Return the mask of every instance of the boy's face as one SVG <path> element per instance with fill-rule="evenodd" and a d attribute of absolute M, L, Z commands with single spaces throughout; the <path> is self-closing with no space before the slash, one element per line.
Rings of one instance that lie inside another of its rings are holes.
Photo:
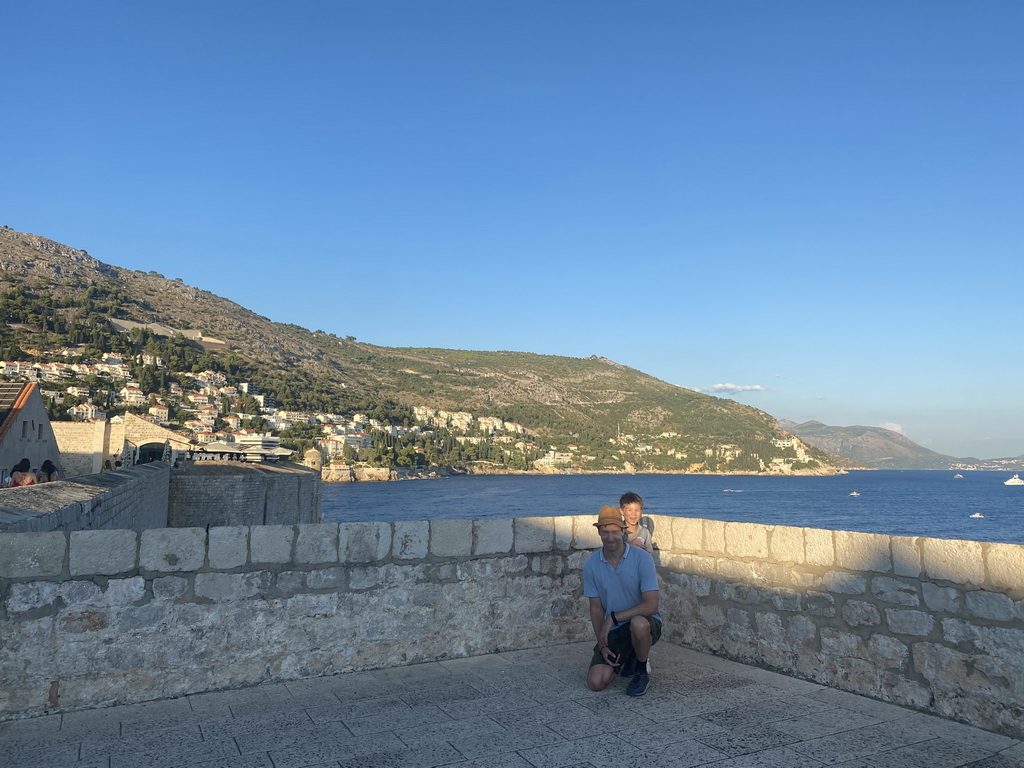
<path fill-rule="evenodd" d="M 635 502 L 626 504 L 620 509 L 626 522 L 631 526 L 637 524 L 643 513 L 643 508 L 642 504 Z"/>

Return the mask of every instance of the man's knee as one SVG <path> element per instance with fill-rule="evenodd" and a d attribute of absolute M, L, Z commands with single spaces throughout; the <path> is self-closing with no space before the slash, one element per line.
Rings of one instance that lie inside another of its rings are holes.
<path fill-rule="evenodd" d="M 638 639 L 651 638 L 651 631 L 650 622 L 647 617 L 638 615 L 631 618 L 630 623 L 630 631 L 631 635 L 634 640 Z"/>
<path fill-rule="evenodd" d="M 595 691 L 603 690 L 616 677 L 614 668 L 603 664 L 598 664 L 590 667 L 587 678 L 587 685 L 590 690 Z"/>

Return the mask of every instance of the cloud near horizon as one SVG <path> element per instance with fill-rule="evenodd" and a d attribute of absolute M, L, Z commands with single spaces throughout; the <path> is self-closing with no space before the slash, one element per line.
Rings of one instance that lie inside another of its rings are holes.
<path fill-rule="evenodd" d="M 878 427 L 890 430 L 898 433 L 902 435 L 905 434 L 904 429 L 902 425 L 897 423 L 882 423 L 877 425 Z"/>
<path fill-rule="evenodd" d="M 714 384 L 708 387 L 699 387 L 695 388 L 696 391 L 708 394 L 733 394 L 745 392 L 765 391 L 769 391 L 768 388 L 758 385 L 739 385 L 731 383 Z"/>

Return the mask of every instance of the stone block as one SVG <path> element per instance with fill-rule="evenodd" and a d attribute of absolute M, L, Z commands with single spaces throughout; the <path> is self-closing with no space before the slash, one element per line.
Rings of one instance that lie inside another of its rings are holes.
<path fill-rule="evenodd" d="M 292 548 L 295 535 L 294 526 L 274 525 L 269 526 L 254 526 L 249 529 L 250 534 L 251 563 L 256 564 L 287 564 L 292 562 Z"/>
<path fill-rule="evenodd" d="M 141 532 L 141 542 L 139 562 L 142 569 L 148 572 L 170 572 L 197 571 L 203 566 L 206 558 L 206 531 L 200 528 L 146 530 Z"/>
<path fill-rule="evenodd" d="M 833 566 L 836 562 L 833 532 L 829 530 L 807 528 L 804 532 L 805 559 L 807 565 L 828 567 Z"/>
<path fill-rule="evenodd" d="M 922 540 L 924 573 L 931 579 L 950 581 L 961 585 L 969 583 L 980 586 L 984 584 L 984 562 L 982 545 L 978 542 L 927 538 Z"/>
<path fill-rule="evenodd" d="M 430 520 L 430 553 L 438 557 L 463 557 L 470 556 L 472 552 L 473 530 L 473 521 L 461 519 Z"/>
<path fill-rule="evenodd" d="M 392 532 L 390 523 L 378 522 L 361 522 L 344 524 L 339 526 L 339 543 L 338 547 L 342 562 L 359 563 L 365 563 L 381 561 L 387 559 L 392 549 Z"/>
<path fill-rule="evenodd" d="M 828 591 L 836 594 L 859 595 L 864 594 L 867 589 L 867 581 L 865 577 L 851 574 L 839 571 L 829 571 L 822 576 L 821 583 Z"/>
<path fill-rule="evenodd" d="M 270 582 L 270 574 L 266 572 L 252 572 L 248 573 L 198 573 L 195 577 L 195 592 L 197 597 L 204 598 L 217 602 L 241 600 L 254 597 L 264 593 L 268 590 Z"/>
<path fill-rule="evenodd" d="M 146 587 L 145 579 L 141 577 L 134 577 L 122 579 L 111 579 L 103 592 L 103 596 L 105 604 L 116 607 L 128 605 L 140 601 L 145 597 Z"/>
<path fill-rule="evenodd" d="M 429 552 L 429 521 L 401 521 L 394 523 L 394 528 L 392 545 L 394 558 L 402 560 L 418 560 L 426 558 Z"/>
<path fill-rule="evenodd" d="M 968 612 L 975 617 L 1000 621 L 1010 621 L 1016 618 L 1016 607 L 1013 601 L 1004 594 L 980 590 L 965 593 L 965 601 Z"/>
<path fill-rule="evenodd" d="M 515 518 L 514 523 L 514 548 L 517 553 L 531 553 L 548 552 L 552 550 L 554 542 L 554 528 L 551 518 L 533 517 L 535 518 Z"/>
<path fill-rule="evenodd" d="M 574 516 L 560 516 L 553 518 L 554 528 L 554 545 L 556 549 L 565 551 L 572 548 L 573 544 L 573 526 Z M 500 550 L 503 552 L 508 550 Z"/>
<path fill-rule="evenodd" d="M 68 548 L 67 536 L 60 532 L 43 532 L 39 533 L 0 534 L 0 578 L 36 578 L 58 576 L 63 572 L 65 556 Z"/>
<path fill-rule="evenodd" d="M 836 614 L 836 603 L 835 599 L 831 594 L 820 592 L 808 592 L 804 597 L 805 612 L 813 616 L 826 617 L 834 617 Z"/>
<path fill-rule="evenodd" d="M 878 609 L 872 604 L 864 601 L 852 600 L 847 600 L 842 607 L 842 615 L 847 624 L 852 627 L 867 626 L 875 626 L 880 624 L 882 618 Z"/>
<path fill-rule="evenodd" d="M 918 636 L 929 636 L 935 628 L 935 620 L 932 615 L 923 611 L 896 609 L 885 609 L 886 624 L 893 633 Z"/>
<path fill-rule="evenodd" d="M 81 606 L 100 603 L 102 599 L 102 591 L 100 586 L 91 581 L 81 581 L 77 580 L 59 583 L 58 594 L 67 606 Z"/>
<path fill-rule="evenodd" d="M 312 565 L 339 562 L 338 524 L 330 523 L 321 524 L 306 524 L 298 525 L 295 546 L 295 564 L 301 564 Z"/>
<path fill-rule="evenodd" d="M 5 605 L 8 614 L 13 615 L 55 607 L 55 602 L 59 595 L 59 589 L 57 584 L 49 582 L 28 582 L 10 584 Z M 17 534 L 21 536 L 30 534 Z"/>
<path fill-rule="evenodd" d="M 503 519 L 486 519 L 475 521 L 474 526 L 474 538 L 473 553 L 477 555 L 498 554 L 507 554 L 511 552 L 514 542 L 514 535 L 513 520 L 509 518 Z M 569 521 L 569 538 L 571 543 L 571 527 L 572 517 L 568 518 L 559 518 L 560 521 Z"/>
<path fill-rule="evenodd" d="M 698 518 L 674 517 L 671 521 L 671 548 L 677 552 L 697 552 L 703 550 L 703 520 Z"/>
<path fill-rule="evenodd" d="M 69 536 L 70 550 L 69 554 L 70 572 L 71 576 L 90 575 L 113 575 L 130 571 L 136 567 L 138 547 L 138 532 L 129 530 L 88 530 L 71 532 Z"/>
<path fill-rule="evenodd" d="M 152 581 L 152 587 L 154 599 L 171 601 L 176 600 L 184 595 L 189 585 L 189 581 L 186 577 L 170 576 L 154 578 Z"/>
<path fill-rule="evenodd" d="M 771 558 L 780 563 L 793 564 L 802 564 L 804 560 L 804 529 L 790 526 L 772 526 L 771 531 L 769 551 Z"/>
<path fill-rule="evenodd" d="M 249 531 L 248 527 L 211 527 L 208 532 L 208 553 L 210 568 L 225 570 L 241 567 L 247 563 L 249 544 L 248 539 Z"/>
<path fill-rule="evenodd" d="M 727 548 L 725 532 L 726 528 L 726 523 L 721 521 L 713 520 L 703 520 L 704 536 L 704 546 L 705 550 L 712 554 L 723 555 L 727 553 Z"/>
<path fill-rule="evenodd" d="M 727 522 L 725 527 L 726 553 L 731 557 L 764 559 L 768 554 L 768 528 L 763 525 L 751 523 Z"/>
<path fill-rule="evenodd" d="M 920 539 L 916 537 L 907 537 L 891 536 L 890 540 L 893 562 L 893 571 L 898 576 L 919 578 L 922 574 L 922 560 L 920 546 Z"/>
<path fill-rule="evenodd" d="M 334 567 L 330 568 L 311 571 L 306 576 L 306 583 L 309 588 L 314 590 L 325 589 L 329 589 L 338 590 L 343 588 L 345 584 L 345 577 L 346 569 L 341 567 Z"/>
<path fill-rule="evenodd" d="M 594 523 L 597 517 L 588 515 L 589 516 L 575 516 L 573 521 L 574 535 L 574 548 L 585 550 L 593 550 L 601 547 L 602 543 Z"/>
<path fill-rule="evenodd" d="M 871 583 L 872 594 L 880 601 L 887 603 L 911 607 L 919 607 L 921 602 L 916 585 L 890 577 L 873 577 Z"/>
<path fill-rule="evenodd" d="M 892 571 L 892 563 L 890 551 L 890 537 L 886 535 L 843 531 L 835 531 L 836 565 L 849 570 L 888 573 Z"/>
<path fill-rule="evenodd" d="M 962 596 L 960 590 L 952 587 L 941 587 L 929 582 L 922 582 L 922 593 L 925 605 L 930 610 L 934 612 L 959 613 L 962 608 Z"/>
<path fill-rule="evenodd" d="M 996 588 L 1010 590 L 1019 593 L 1024 592 L 1024 546 L 1016 544 L 994 543 L 988 545 L 985 554 L 985 558 L 990 584 Z"/>

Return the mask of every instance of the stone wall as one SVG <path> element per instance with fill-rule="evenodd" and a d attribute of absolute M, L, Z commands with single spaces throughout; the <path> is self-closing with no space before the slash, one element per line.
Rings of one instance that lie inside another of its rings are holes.
<path fill-rule="evenodd" d="M 669 619 L 665 636 L 684 645 L 897 704 L 913 707 L 1022 738 L 1024 727 L 1024 546 L 1006 544 L 896 536 L 655 516 L 657 555 L 663 581 L 662 606 Z"/>
<path fill-rule="evenodd" d="M 586 555 L 600 544 L 590 517 L 300 525 L 0 535 L 0 680 L 0 718 L 140 701 L 245 685 L 590 639 L 591 632 L 579 573 Z M 653 517 L 667 640 L 1022 738 L 1024 730 L 1024 546 L 888 536 L 677 518 Z"/>
<path fill-rule="evenodd" d="M 70 481 L 60 481 L 25 487 L 0 490 L 0 533 L 113 529 L 118 528 L 137 529 L 162 528 L 167 526 L 169 466 L 165 463 L 156 462 L 131 467 L 117 471 L 80 477 Z"/>
<path fill-rule="evenodd" d="M 200 461 L 172 471 L 169 502 L 168 525 L 175 528 L 217 526 L 281 525 L 320 522 L 320 471 L 293 464 L 252 464 L 228 461 Z"/>

